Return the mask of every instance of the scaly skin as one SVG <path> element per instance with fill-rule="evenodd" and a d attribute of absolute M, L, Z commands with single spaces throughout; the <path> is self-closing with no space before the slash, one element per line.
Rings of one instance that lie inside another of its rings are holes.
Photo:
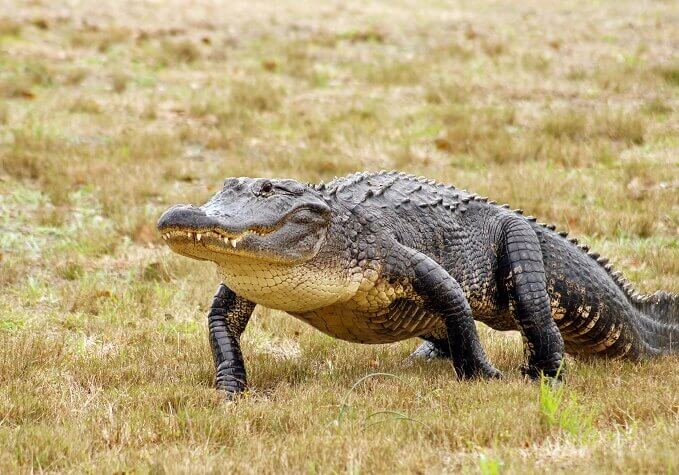
<path fill-rule="evenodd" d="M 500 377 L 500 373 L 489 363 L 480 344 L 474 320 L 482 321 L 496 330 L 519 330 L 523 336 L 526 359 L 524 373 L 534 378 L 542 374 L 556 378 L 565 350 L 576 355 L 639 358 L 675 352 L 679 344 L 679 298 L 661 291 L 651 296 L 636 295 L 619 275 L 611 273 L 607 261 L 535 219 L 453 187 L 395 172 L 357 173 L 323 185 L 307 185 L 290 180 L 228 179 L 223 190 L 202 207 L 174 206 L 161 217 L 158 227 L 172 249 L 182 255 L 215 262 L 223 281 L 210 312 L 210 333 L 217 371 L 217 387 L 234 394 L 245 389 L 245 370 L 238 341 L 255 304 L 285 311 L 331 336 L 358 343 L 388 343 L 418 336 L 426 341 L 412 356 L 451 358 L 459 377 Z"/>
<path fill-rule="evenodd" d="M 243 391 L 246 387 L 246 376 L 244 364 L 240 348 L 239 339 L 247 324 L 256 304 L 247 300 L 240 298 L 222 284 L 215 295 L 208 317 L 209 336 L 216 370 L 215 385 L 218 389 L 231 393 L 237 393 Z"/>

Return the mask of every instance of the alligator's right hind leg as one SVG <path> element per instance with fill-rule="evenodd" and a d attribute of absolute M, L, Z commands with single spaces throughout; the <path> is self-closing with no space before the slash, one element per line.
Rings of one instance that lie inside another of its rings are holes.
<path fill-rule="evenodd" d="M 504 284 L 504 288 L 514 308 L 514 318 L 523 338 L 526 357 L 526 363 L 523 368 L 523 373 L 533 379 L 539 379 L 542 375 L 558 379 L 562 377 L 562 365 L 564 350 L 564 341 L 552 315 L 550 300 L 546 286 L 546 274 L 539 240 L 528 221 L 513 217 L 503 224 L 502 235 L 499 245 L 498 280 Z"/>

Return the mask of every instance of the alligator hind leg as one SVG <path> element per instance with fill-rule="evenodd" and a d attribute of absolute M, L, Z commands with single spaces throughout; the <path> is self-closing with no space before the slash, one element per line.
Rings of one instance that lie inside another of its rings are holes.
<path fill-rule="evenodd" d="M 209 337 L 216 369 L 215 384 L 216 388 L 224 391 L 229 396 L 242 392 L 246 387 L 246 372 L 240 346 L 239 339 L 247 324 L 256 304 L 238 296 L 223 284 L 220 284 L 208 315 Z"/>
<path fill-rule="evenodd" d="M 502 244 L 500 248 L 499 277 L 504 286 L 514 310 L 514 315 L 523 338 L 527 365 L 523 368 L 524 374 L 536 379 L 541 373 L 550 377 L 559 376 L 564 352 L 564 341 L 552 316 L 549 296 L 546 289 L 546 278 L 541 249 L 537 236 L 527 221 L 518 217 L 505 223 L 503 227 Z"/>

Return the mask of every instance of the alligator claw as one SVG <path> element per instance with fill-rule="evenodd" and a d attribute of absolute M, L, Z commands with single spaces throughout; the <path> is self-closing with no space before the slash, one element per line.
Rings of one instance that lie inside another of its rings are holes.
<path fill-rule="evenodd" d="M 562 380 L 564 372 L 564 363 L 560 354 L 556 354 L 545 358 L 537 358 L 528 362 L 521 367 L 521 371 L 524 376 L 534 380 L 540 380 L 541 376 L 558 381 Z"/>
<path fill-rule="evenodd" d="M 503 374 L 498 370 L 490 365 L 485 365 L 478 368 L 471 369 L 462 369 L 456 368 L 456 371 L 460 379 L 503 379 Z"/>
<path fill-rule="evenodd" d="M 245 388 L 235 389 L 228 389 L 223 387 L 221 388 L 217 388 L 218 392 L 223 396 L 226 401 L 236 401 L 245 394 Z"/>
<path fill-rule="evenodd" d="M 492 366 L 488 368 L 484 368 L 483 373 L 482 371 L 481 377 L 485 379 L 500 379 L 504 378 L 502 372 Z"/>
<path fill-rule="evenodd" d="M 560 382 L 563 380 L 563 371 L 560 370 L 560 368 L 544 369 L 540 369 L 534 366 L 525 366 L 521 368 L 521 372 L 523 376 L 532 380 L 537 381 L 544 377 L 551 381 Z"/>
<path fill-rule="evenodd" d="M 448 359 L 449 355 L 443 351 L 433 343 L 428 341 L 425 341 L 404 360 L 405 365 L 412 365 L 416 361 L 431 361 L 437 359 Z"/>

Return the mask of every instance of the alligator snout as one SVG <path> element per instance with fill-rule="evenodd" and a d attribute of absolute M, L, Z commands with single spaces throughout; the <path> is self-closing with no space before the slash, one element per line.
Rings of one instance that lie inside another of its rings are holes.
<path fill-rule="evenodd" d="M 193 205 L 186 205 L 182 204 L 171 207 L 161 215 L 157 224 L 157 229 L 160 231 L 172 229 L 202 229 L 214 226 L 214 220 L 208 217 L 202 209 Z"/>

